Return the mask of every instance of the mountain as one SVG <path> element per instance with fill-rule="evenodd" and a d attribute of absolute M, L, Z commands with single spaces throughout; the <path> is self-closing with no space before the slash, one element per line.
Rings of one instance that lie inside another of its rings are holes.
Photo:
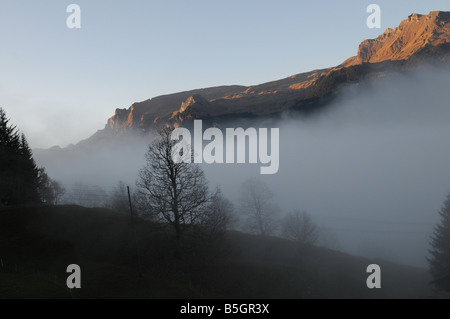
<path fill-rule="evenodd" d="M 348 59 L 338 66 L 294 75 L 288 78 L 250 87 L 235 86 L 208 88 L 162 96 L 133 104 L 129 109 L 117 109 L 114 116 L 109 119 L 105 128 L 97 133 L 98 136 L 115 135 L 127 132 L 151 132 L 162 125 L 168 124 L 178 126 L 188 120 L 197 119 L 209 120 L 214 123 L 226 120 L 232 120 L 239 123 L 248 118 L 274 117 L 288 110 L 297 111 L 301 114 L 307 114 L 318 110 L 336 96 L 342 85 L 360 82 L 368 78 L 383 76 L 388 72 L 393 72 L 419 66 L 423 60 L 433 59 L 439 62 L 449 63 L 448 54 L 450 50 L 450 12 L 433 11 L 426 15 L 412 14 L 395 29 L 388 29 L 376 39 L 366 40 L 360 44 L 357 56 Z"/>
<path fill-rule="evenodd" d="M 381 35 L 378 38 L 364 41 L 360 44 L 357 56 L 349 59 L 342 64 L 346 67 L 364 63 L 377 63 L 389 60 L 394 61 L 404 60 L 408 59 L 425 48 L 436 47 L 446 44 L 450 42 L 450 12 L 434 11 L 427 15 L 413 14 L 400 23 L 399 27 L 393 29 L 389 28 Z"/>
<path fill-rule="evenodd" d="M 158 128 L 165 125 L 189 127 L 194 119 L 203 119 L 205 126 L 223 126 L 230 122 L 233 127 L 243 127 L 256 126 L 255 121 L 268 128 L 281 117 L 307 116 L 330 106 L 332 101 L 339 97 L 343 89 L 348 86 L 356 86 L 375 78 L 383 78 L 387 75 L 419 68 L 434 62 L 440 66 L 450 65 L 450 12 L 434 11 L 427 15 L 412 14 L 396 28 L 387 30 L 377 38 L 362 42 L 356 56 L 348 59 L 338 66 L 294 75 L 287 78 L 254 86 L 223 86 L 200 89 L 161 96 L 135 103 L 127 109 L 117 109 L 114 115 L 107 122 L 106 126 L 87 139 L 63 149 L 34 150 L 35 158 L 39 164 L 45 166 L 51 175 L 63 180 L 73 182 L 73 175 L 79 176 L 80 180 L 95 183 L 106 176 L 114 183 L 115 175 L 110 173 L 125 170 L 131 181 L 135 176 L 137 168 L 142 166 L 145 147 Z"/>

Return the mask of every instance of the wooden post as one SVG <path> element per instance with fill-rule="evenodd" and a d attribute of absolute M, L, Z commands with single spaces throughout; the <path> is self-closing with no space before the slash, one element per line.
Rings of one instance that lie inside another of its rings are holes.
<path fill-rule="evenodd" d="M 133 217 L 132 203 L 131 200 L 130 190 L 129 186 L 127 186 L 128 196 L 129 201 L 129 205 L 131 217 Z"/>
<path fill-rule="evenodd" d="M 137 231 L 135 223 L 133 216 L 132 203 L 131 201 L 130 188 L 131 187 L 127 186 L 128 195 L 130 211 L 131 219 L 132 223 L 132 227 L 134 235 L 136 250 L 138 262 L 138 275 L 140 279 L 142 276 L 140 251 L 138 245 Z"/>

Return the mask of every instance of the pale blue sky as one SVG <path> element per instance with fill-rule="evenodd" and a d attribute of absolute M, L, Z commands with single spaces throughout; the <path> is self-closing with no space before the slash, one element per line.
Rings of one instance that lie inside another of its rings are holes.
<path fill-rule="evenodd" d="M 376 37 L 387 28 L 396 26 L 411 13 L 427 13 L 433 10 L 450 11 L 450 0 L 412 1 L 363 1 L 359 0 L 323 1 L 280 0 L 276 1 L 230 0 L 151 1 L 147 0 L 117 1 L 107 0 L 44 0 L 40 1 L 2 0 L 0 4 L 0 105 L 27 135 L 33 147 L 47 147 L 57 144 L 64 146 L 86 138 L 105 125 L 107 118 L 113 115 L 115 108 L 127 108 L 134 102 L 169 93 L 203 87 L 233 84 L 250 85 L 283 78 L 297 73 L 335 65 L 356 54 L 359 43 L 364 39 Z M 66 27 L 66 7 L 72 3 L 80 5 L 82 12 L 82 29 L 72 31 Z M 366 25 L 366 6 L 371 3 L 380 4 L 382 11 L 382 29 L 368 29 Z"/>

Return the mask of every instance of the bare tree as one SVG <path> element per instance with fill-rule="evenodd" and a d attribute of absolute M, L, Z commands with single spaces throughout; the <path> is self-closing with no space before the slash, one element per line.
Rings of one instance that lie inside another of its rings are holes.
<path fill-rule="evenodd" d="M 318 242 L 319 236 L 318 230 L 316 225 L 312 221 L 311 216 L 307 212 L 296 210 L 287 215 L 284 220 L 283 225 L 283 233 L 287 238 L 295 241 L 302 245 L 307 244 L 313 245 Z"/>
<path fill-rule="evenodd" d="M 242 185 L 240 191 L 240 202 L 242 211 L 247 217 L 246 225 L 248 229 L 261 235 L 268 235 L 274 231 L 277 226 L 275 216 L 279 211 L 278 207 L 272 202 L 273 194 L 266 184 L 264 182 L 254 179 L 248 179 Z"/>
<path fill-rule="evenodd" d="M 221 190 L 218 188 L 211 198 L 210 204 L 206 207 L 207 211 L 202 220 L 202 225 L 211 237 L 222 236 L 235 222 L 234 210 L 234 206 L 232 202 L 225 198 L 222 194 Z"/>
<path fill-rule="evenodd" d="M 193 225 L 198 225 L 208 212 L 206 208 L 210 199 L 207 182 L 204 173 L 198 165 L 189 163 L 175 163 L 172 157 L 172 154 L 176 141 L 171 140 L 172 128 L 166 127 L 159 132 L 160 138 L 151 143 L 146 154 L 146 165 L 141 170 L 137 181 L 139 205 L 141 210 L 145 211 L 147 215 L 158 221 L 170 224 L 175 230 L 177 241 L 179 240 L 186 229 Z"/>

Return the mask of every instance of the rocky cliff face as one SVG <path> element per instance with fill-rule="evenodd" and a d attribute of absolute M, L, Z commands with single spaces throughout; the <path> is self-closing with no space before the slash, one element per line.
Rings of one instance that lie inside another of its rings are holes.
<path fill-rule="evenodd" d="M 134 103 L 129 109 L 116 109 L 115 115 L 108 120 L 105 130 L 113 131 L 117 133 L 121 133 L 129 131 L 148 131 L 150 126 L 159 125 L 172 118 L 180 117 L 186 110 L 190 110 L 189 106 L 200 100 L 204 103 L 212 99 L 216 99 L 223 96 L 237 94 L 246 88 L 242 86 L 224 86 L 195 90 L 160 96 L 141 102 Z"/>
<path fill-rule="evenodd" d="M 346 67 L 353 65 L 364 63 L 376 63 L 391 60 L 406 60 L 425 47 L 442 45 L 450 42 L 450 12 L 434 11 L 427 15 L 413 14 L 406 19 L 402 21 L 398 27 L 394 29 L 389 28 L 381 35 L 377 38 L 363 41 L 360 45 L 357 56 L 349 59 L 342 64 Z"/>
<path fill-rule="evenodd" d="M 211 119 L 214 123 L 222 118 L 233 119 L 252 117 L 269 117 L 288 110 L 307 112 L 315 111 L 329 97 L 337 92 L 342 84 L 357 83 L 369 77 L 381 76 L 391 71 L 430 57 L 447 56 L 450 51 L 450 12 L 434 11 L 427 15 L 412 14 L 395 29 L 388 29 L 376 39 L 366 40 L 360 44 L 357 56 L 353 57 L 336 67 L 299 74 L 281 80 L 250 87 L 232 86 L 203 89 L 157 97 L 146 101 L 133 104 L 129 109 L 117 109 L 115 115 L 109 119 L 105 129 L 101 132 L 102 136 L 109 132 L 120 134 L 131 131 L 138 132 L 150 132 L 163 125 L 179 126 L 183 122 L 198 118 Z"/>

